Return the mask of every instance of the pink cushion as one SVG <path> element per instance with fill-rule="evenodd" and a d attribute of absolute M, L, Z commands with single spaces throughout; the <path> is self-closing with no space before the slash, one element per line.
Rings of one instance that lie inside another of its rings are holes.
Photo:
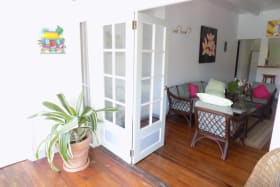
<path fill-rule="evenodd" d="M 198 98 L 197 94 L 198 90 L 198 86 L 191 83 L 188 84 L 188 86 L 191 99 L 192 98 Z"/>
<path fill-rule="evenodd" d="M 269 98 L 271 94 L 270 93 L 264 84 L 262 84 L 258 86 L 253 89 L 253 97 L 258 98 L 264 99 Z"/>

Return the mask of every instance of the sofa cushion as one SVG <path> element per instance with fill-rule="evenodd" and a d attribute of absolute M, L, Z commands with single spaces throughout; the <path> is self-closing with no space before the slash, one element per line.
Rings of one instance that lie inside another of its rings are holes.
<path fill-rule="evenodd" d="M 189 92 L 188 83 L 183 83 L 185 84 L 181 84 L 177 86 L 178 90 L 178 96 L 184 98 L 189 98 Z"/>
<path fill-rule="evenodd" d="M 265 85 L 267 89 L 271 94 L 275 91 L 276 87 L 275 84 L 264 83 L 260 82 L 252 82 L 252 88 L 254 88 L 258 86 L 263 84 L 264 85 Z"/>
<path fill-rule="evenodd" d="M 198 85 L 197 85 L 190 83 L 188 85 L 190 97 L 193 98 L 198 98 L 197 94 L 199 90 L 199 89 Z"/>
<path fill-rule="evenodd" d="M 266 86 L 264 84 L 260 84 L 260 85 L 254 88 L 253 91 L 253 97 L 256 98 L 264 99 L 269 98 L 271 94 L 270 93 Z"/>
<path fill-rule="evenodd" d="M 195 107 L 196 106 L 208 109 L 217 111 L 231 115 L 233 115 L 233 111 L 231 107 L 232 106 L 223 106 L 215 105 L 208 103 L 201 101 L 203 100 L 199 100 L 195 103 Z"/>
<path fill-rule="evenodd" d="M 169 86 L 169 91 L 176 96 L 178 96 L 178 93 L 177 86 L 171 86 L 170 88 Z"/>
<path fill-rule="evenodd" d="M 213 95 L 215 95 L 221 97 L 225 97 L 225 90 L 226 86 L 225 83 L 222 82 L 214 79 L 210 79 L 206 87 L 205 92 L 206 93 Z"/>
<path fill-rule="evenodd" d="M 197 93 L 197 95 L 201 101 L 214 105 L 223 106 L 227 107 L 232 105 L 233 103 L 232 101 L 226 98 L 223 98 L 218 96 L 205 93 Z"/>

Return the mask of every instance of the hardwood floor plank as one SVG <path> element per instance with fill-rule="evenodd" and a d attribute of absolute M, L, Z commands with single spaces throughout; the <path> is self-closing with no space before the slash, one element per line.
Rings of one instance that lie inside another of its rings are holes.
<path fill-rule="evenodd" d="M 52 186 L 67 187 L 106 187 L 110 186 L 119 187 L 140 187 L 145 186 L 149 187 L 164 186 L 168 186 L 163 182 L 152 176 L 146 173 L 140 172 L 142 170 L 128 164 L 113 155 L 102 146 L 90 150 L 90 160 L 91 158 L 90 166 L 86 169 L 82 171 L 74 173 L 69 173 L 62 170 L 57 173 L 52 171 L 49 166 L 46 158 L 32 162 L 28 160 L 6 167 L 0 169 L 0 186 L 7 187 L 21 186 L 36 187 L 48 187 Z M 62 168 L 62 161 L 57 153 L 54 158 L 54 161 L 58 168 Z"/>
<path fill-rule="evenodd" d="M 138 164 L 137 165 L 151 174 L 156 176 L 170 185 L 179 186 L 184 185 L 184 183 L 180 183 L 177 181 L 188 181 L 190 178 L 191 184 L 185 184 L 186 185 L 200 185 L 196 181 L 196 176 L 200 176 L 200 181 L 202 180 L 211 183 L 211 182 L 218 183 L 217 186 L 221 185 L 230 186 L 243 186 L 245 183 L 257 161 L 267 152 L 263 150 L 258 150 L 247 146 L 243 146 L 237 142 L 233 141 L 230 143 L 228 155 L 227 159 L 224 161 L 220 159 L 221 154 L 217 145 L 217 144 L 212 141 L 205 139 L 198 142 L 194 148 L 190 146 L 195 128 L 189 128 L 182 119 L 173 119 L 171 120 L 167 120 L 166 131 L 166 141 L 164 146 Z M 159 162 L 156 162 L 157 159 L 161 160 L 162 159 L 168 161 L 168 166 L 173 165 L 173 169 L 166 166 Z M 182 171 L 180 175 L 174 175 L 175 171 Z M 183 173 L 185 172 L 191 172 L 194 176 Z"/>

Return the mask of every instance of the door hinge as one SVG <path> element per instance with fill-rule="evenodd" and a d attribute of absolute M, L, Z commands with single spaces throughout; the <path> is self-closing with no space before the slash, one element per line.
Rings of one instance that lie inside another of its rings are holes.
<path fill-rule="evenodd" d="M 132 30 L 136 30 L 137 26 L 137 22 L 138 21 L 134 20 L 132 22 Z"/>
<path fill-rule="evenodd" d="M 134 150 L 130 150 L 130 157 L 134 157 Z"/>

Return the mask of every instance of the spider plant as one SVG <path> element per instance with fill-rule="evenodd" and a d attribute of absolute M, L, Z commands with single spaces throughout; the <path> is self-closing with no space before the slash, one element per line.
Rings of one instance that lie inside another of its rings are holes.
<path fill-rule="evenodd" d="M 86 138 L 88 132 L 92 133 L 94 136 L 96 131 L 98 122 L 99 122 L 97 114 L 100 112 L 112 112 L 117 110 L 114 108 L 105 108 L 96 110 L 89 106 L 83 106 L 83 94 L 80 95 L 76 103 L 75 107 L 70 105 L 65 98 L 64 94 L 56 94 L 59 101 L 59 105 L 48 101 L 43 102 L 43 104 L 48 110 L 34 115 L 31 117 L 39 116 L 43 116 L 47 120 L 52 121 L 52 127 L 49 134 L 47 136 L 38 146 L 36 152 L 36 157 L 38 160 L 40 147 L 44 145 L 45 150 L 45 154 L 49 163 L 51 168 L 55 171 L 59 171 L 53 162 L 55 150 L 56 147 L 60 155 L 63 160 L 68 163 L 68 160 L 73 157 L 70 144 L 73 144 L 82 141 Z"/>

